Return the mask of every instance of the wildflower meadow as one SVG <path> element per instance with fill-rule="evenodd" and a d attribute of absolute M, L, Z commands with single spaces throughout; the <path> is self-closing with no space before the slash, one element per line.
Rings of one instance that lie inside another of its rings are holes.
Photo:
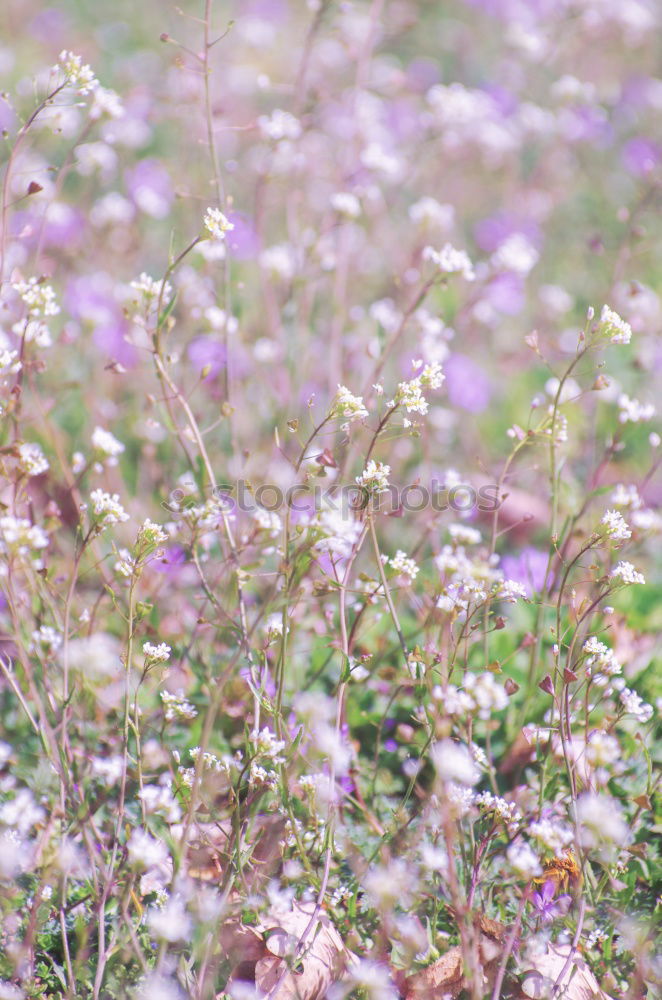
<path fill-rule="evenodd" d="M 662 445 L 658 398 L 662 369 L 662 12 L 655 0 L 179 0 L 1 0 L 0 34 L 0 1000 L 524 1000 L 653 1000 L 660 995 L 660 775 L 654 723 L 662 702 Z"/>

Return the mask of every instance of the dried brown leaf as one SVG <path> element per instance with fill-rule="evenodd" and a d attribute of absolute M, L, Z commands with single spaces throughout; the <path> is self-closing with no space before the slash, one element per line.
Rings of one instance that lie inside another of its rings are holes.
<path fill-rule="evenodd" d="M 612 1000 L 609 996 L 603 991 L 580 954 L 574 953 L 564 973 L 567 960 L 572 950 L 570 945 L 555 946 L 550 944 L 544 953 L 528 958 L 529 967 L 520 977 L 522 995 L 533 1000 L 547 1000 L 553 996 L 555 984 L 559 983 L 555 995 L 565 1000 Z"/>
<path fill-rule="evenodd" d="M 322 1000 L 331 984 L 340 978 L 346 966 L 349 954 L 340 935 L 324 912 L 317 913 L 314 924 L 307 936 L 299 959 L 294 958 L 299 942 L 306 932 L 316 908 L 314 903 L 301 903 L 295 902 L 291 911 L 279 912 L 263 919 L 263 926 L 267 932 L 266 943 L 267 954 L 257 962 L 255 973 L 255 985 L 266 993 L 274 989 L 288 966 L 284 958 L 294 959 L 294 969 L 288 971 L 269 1000 Z"/>

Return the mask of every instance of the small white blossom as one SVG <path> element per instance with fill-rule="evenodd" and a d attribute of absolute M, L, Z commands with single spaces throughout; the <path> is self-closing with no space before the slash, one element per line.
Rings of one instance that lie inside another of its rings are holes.
<path fill-rule="evenodd" d="M 619 421 L 622 423 L 633 422 L 633 423 L 650 421 L 655 416 L 656 410 L 654 404 L 644 404 L 635 399 L 631 399 L 627 394 L 621 394 L 618 399 L 619 413 Z"/>
<path fill-rule="evenodd" d="M 35 443 L 23 443 L 18 447 L 19 455 L 19 465 L 21 469 L 29 477 L 41 475 L 49 469 L 49 463 L 44 454 L 39 444 Z"/>
<path fill-rule="evenodd" d="M 100 518 L 99 526 L 103 527 L 107 527 L 118 523 L 127 521 L 130 517 L 123 508 L 120 502 L 118 494 L 109 494 L 100 489 L 96 489 L 91 492 L 90 497 L 93 504 L 93 510 L 96 517 Z"/>
<path fill-rule="evenodd" d="M 415 579 L 419 572 L 419 568 L 413 559 L 407 556 L 403 550 L 397 550 L 396 555 L 388 560 L 389 564 L 394 571 L 400 575 L 408 578 L 410 582 Z"/>
<path fill-rule="evenodd" d="M 455 248 L 450 243 L 446 243 L 438 252 L 431 246 L 426 246 L 423 251 L 423 259 L 431 263 L 444 273 L 459 273 L 468 281 L 475 281 L 475 272 L 471 261 L 466 252 Z"/>
<path fill-rule="evenodd" d="M 164 301 L 170 300 L 172 293 L 172 287 L 169 282 L 161 280 L 154 279 L 144 272 L 142 272 L 137 280 L 131 282 L 130 287 L 139 292 L 147 304 L 151 303 L 162 297 Z"/>
<path fill-rule="evenodd" d="M 611 579 L 621 580 L 625 584 L 645 584 L 645 578 L 643 574 L 639 573 L 631 563 L 626 561 L 620 561 L 610 574 Z"/>
<path fill-rule="evenodd" d="M 632 484 L 625 485 L 619 482 L 612 493 L 610 499 L 611 503 L 619 507 L 627 507 L 633 510 L 638 510 L 643 506 L 643 502 L 639 494 L 636 486 Z"/>
<path fill-rule="evenodd" d="M 150 519 L 146 519 L 139 530 L 137 538 L 137 544 L 141 547 L 154 547 L 167 541 L 168 535 L 161 525 L 151 521 Z"/>
<path fill-rule="evenodd" d="M 596 730 L 590 734 L 589 739 L 586 745 L 586 758 L 591 767 L 596 768 L 605 768 L 618 762 L 621 757 L 621 750 L 618 740 L 613 736 L 600 730 Z"/>
<path fill-rule="evenodd" d="M 204 217 L 204 226 L 211 239 L 219 241 L 223 241 L 227 232 L 234 229 L 234 224 L 230 222 L 220 209 L 212 207 L 208 207 Z"/>
<path fill-rule="evenodd" d="M 466 691 L 473 700 L 478 710 L 478 714 L 481 719 L 488 719 L 492 712 L 499 711 L 507 707 L 508 699 L 505 689 L 496 679 L 492 673 L 486 671 L 479 675 L 468 672 L 465 676 L 464 686 Z"/>
<path fill-rule="evenodd" d="M 107 458 L 107 465 L 112 466 L 117 465 L 118 460 L 118 456 L 124 452 L 125 448 L 124 444 L 114 437 L 112 433 L 96 425 L 91 437 L 92 447 L 98 454 Z"/>
<path fill-rule="evenodd" d="M 349 218 L 358 218 L 361 213 L 361 205 L 357 197 L 353 194 L 349 192 L 338 192 L 331 196 L 331 206 L 338 214 L 347 216 Z"/>
<path fill-rule="evenodd" d="M 60 308 L 56 301 L 56 295 L 52 286 L 44 283 L 36 277 L 30 277 L 27 282 L 22 280 L 13 283 L 12 287 L 20 296 L 23 301 L 28 307 L 28 315 L 34 319 L 56 315 L 60 312 Z"/>
<path fill-rule="evenodd" d="M 632 533 L 629 527 L 620 513 L 615 510 L 607 510 L 601 520 L 601 524 L 605 525 L 607 534 L 613 543 L 620 543 L 630 538 Z"/>
<path fill-rule="evenodd" d="M 89 112 L 90 119 L 97 120 L 105 116 L 111 119 L 117 119 L 123 116 L 125 112 L 121 99 L 114 90 L 99 85 L 94 88 L 92 101 Z"/>
<path fill-rule="evenodd" d="M 130 861 L 134 865 L 145 868 L 149 868 L 166 863 L 170 857 L 166 846 L 163 841 L 158 840 L 142 829 L 134 829 L 127 843 L 127 847 Z"/>
<path fill-rule="evenodd" d="M 155 937 L 171 943 L 189 939 L 192 929 L 192 922 L 190 917 L 187 913 L 183 901 L 178 897 L 170 897 L 162 907 L 156 906 L 150 907 L 147 913 L 147 922 L 150 930 Z"/>
<path fill-rule="evenodd" d="M 579 797 L 577 804 L 577 815 L 580 827 L 580 837 L 582 845 L 586 848 L 597 850 L 599 854 L 608 857 L 612 856 L 615 848 L 623 847 L 630 841 L 630 831 L 622 813 L 620 805 L 616 800 L 607 795 L 588 792 Z"/>
<path fill-rule="evenodd" d="M 22 559 L 30 559 L 32 566 L 36 569 L 43 569 L 43 563 L 37 553 L 48 546 L 49 541 L 47 533 L 39 526 L 31 524 L 27 519 L 16 518 L 11 515 L 5 515 L 0 518 L 0 554 L 6 556 L 12 555 Z"/>
<path fill-rule="evenodd" d="M 455 213 L 453 206 L 449 204 L 442 204 L 432 197 L 427 196 L 420 199 L 409 207 L 408 213 L 410 220 L 417 225 L 436 226 L 445 230 L 450 229 L 454 223 Z"/>
<path fill-rule="evenodd" d="M 41 652 L 49 655 L 59 649 L 62 644 L 62 634 L 51 626 L 41 625 L 38 629 L 32 632 L 32 640 L 30 648 L 30 652 Z"/>
<path fill-rule="evenodd" d="M 572 842 L 574 838 L 573 832 L 569 827 L 554 820 L 544 818 L 536 822 L 531 823 L 528 828 L 528 833 L 548 851 L 557 856 L 562 855 L 565 850 Z"/>
<path fill-rule="evenodd" d="M 528 599 L 528 593 L 526 587 L 519 582 L 508 579 L 506 580 L 498 581 L 495 587 L 496 595 L 502 600 L 508 603 L 515 603 L 520 599 Z"/>
<path fill-rule="evenodd" d="M 448 526 L 448 532 L 454 542 L 459 545 L 470 545 L 479 544 L 482 540 L 480 530 L 467 525 L 459 523 L 454 523 Z"/>
<path fill-rule="evenodd" d="M 531 878 L 541 874 L 542 870 L 539 858 L 533 849 L 527 843 L 519 842 L 515 842 L 508 848 L 506 853 L 508 861 L 510 865 L 516 873 L 527 878 Z"/>
<path fill-rule="evenodd" d="M 652 706 L 644 702 L 636 692 L 626 687 L 619 692 L 619 698 L 626 714 L 634 716 L 640 723 L 645 724 L 652 718 L 654 710 Z"/>
<path fill-rule="evenodd" d="M 605 304 L 602 309 L 600 318 L 601 330 L 610 340 L 614 344 L 629 344 L 632 336 L 632 327 L 625 321 L 614 311 Z"/>
<path fill-rule="evenodd" d="M 449 739 L 444 739 L 434 744 L 430 751 L 433 764 L 438 777 L 445 781 L 450 781 L 466 786 L 471 786 L 479 780 L 480 774 L 466 746 Z"/>
<path fill-rule="evenodd" d="M 338 384 L 338 390 L 332 404 L 331 414 L 349 418 L 350 422 L 358 419 L 362 419 L 368 416 L 368 412 L 363 401 L 363 397 L 353 395 L 347 387 Z"/>
<path fill-rule="evenodd" d="M 372 494 L 376 494 L 387 491 L 389 486 L 388 479 L 391 470 L 389 466 L 371 459 L 366 465 L 362 474 L 355 479 L 356 483 Z"/>
<path fill-rule="evenodd" d="M 4 379 L 11 375 L 19 372 L 23 366 L 19 358 L 18 351 L 0 347 L 0 379 Z"/>
<path fill-rule="evenodd" d="M 145 658 L 155 663 L 168 661 L 171 653 L 171 647 L 165 643 L 155 644 L 146 641 L 143 645 L 143 651 Z"/>
<path fill-rule="evenodd" d="M 75 89 L 78 95 L 85 96 L 94 91 L 98 83 L 89 65 L 83 63 L 81 57 L 70 51 L 64 50 L 60 53 L 58 64 L 53 70 L 64 72 L 67 84 Z"/>
<path fill-rule="evenodd" d="M 263 137 L 273 141 L 290 140 L 296 140 L 300 136 L 302 131 L 300 121 L 290 113 L 276 108 L 270 115 L 263 115 L 259 116 L 257 121 L 258 127 Z"/>
<path fill-rule="evenodd" d="M 181 689 L 174 693 L 166 691 L 161 691 L 160 696 L 165 709 L 164 713 L 166 720 L 171 721 L 178 719 L 194 719 L 197 715 L 197 709 L 186 699 Z"/>

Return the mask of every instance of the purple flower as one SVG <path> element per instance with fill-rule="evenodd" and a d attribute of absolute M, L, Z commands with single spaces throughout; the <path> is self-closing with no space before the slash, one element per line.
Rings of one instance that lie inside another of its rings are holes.
<path fill-rule="evenodd" d="M 126 171 L 125 179 L 128 192 L 138 208 L 146 214 L 158 219 L 164 218 L 169 212 L 174 196 L 171 180 L 166 168 L 156 159 L 149 158 L 139 162 L 134 168 Z"/>
<path fill-rule="evenodd" d="M 228 232 L 225 241 L 231 255 L 238 260 L 246 260 L 256 258 L 260 248 L 260 242 L 251 220 L 246 216 L 237 212 L 233 212 L 228 215 L 229 220 L 235 228 Z"/>
<path fill-rule="evenodd" d="M 540 593 L 543 587 L 548 560 L 547 552 L 531 547 L 526 547 L 518 555 L 505 555 L 502 559 L 500 565 L 505 577 L 520 583 L 527 588 L 528 596 L 532 597 L 535 592 Z"/>
<path fill-rule="evenodd" d="M 451 404 L 472 413 L 479 413 L 484 411 L 488 406 L 491 396 L 491 385 L 489 377 L 471 358 L 463 354 L 453 353 L 444 364 L 444 370 L 447 378 L 446 385 L 449 400 Z"/>
<path fill-rule="evenodd" d="M 660 163 L 662 159 L 662 147 L 646 137 L 640 136 L 629 140 L 623 148 L 621 157 L 623 164 L 629 173 L 637 177 L 643 177 L 652 172 Z"/>
<path fill-rule="evenodd" d="M 226 350 L 224 344 L 214 337 L 205 335 L 192 339 L 186 352 L 192 366 L 200 375 L 204 369 L 209 368 L 203 381 L 214 380 L 226 364 Z"/>
<path fill-rule="evenodd" d="M 565 916 L 570 906 L 571 898 L 569 894 L 564 894 L 554 899 L 556 888 L 554 881 L 549 880 L 544 883 L 541 891 L 534 893 L 532 899 L 533 904 L 539 915 L 543 923 L 549 923 L 560 916 Z"/>

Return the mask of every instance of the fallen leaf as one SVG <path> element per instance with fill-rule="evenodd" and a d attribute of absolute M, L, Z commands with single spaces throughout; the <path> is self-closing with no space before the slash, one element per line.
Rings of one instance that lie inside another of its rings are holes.
<path fill-rule="evenodd" d="M 263 919 L 262 926 L 266 932 L 266 948 L 268 953 L 257 961 L 255 972 L 255 985 L 273 1000 L 322 1000 L 331 984 L 341 977 L 350 955 L 342 939 L 326 914 L 322 911 L 317 913 L 314 924 L 307 936 L 299 957 L 295 955 L 298 946 L 308 927 L 316 909 L 315 902 L 302 903 L 294 902 L 291 911 L 277 912 Z M 285 956 L 293 962 L 294 970 L 288 970 Z M 278 982 L 285 971 L 283 979 Z"/>
<path fill-rule="evenodd" d="M 433 964 L 406 979 L 404 991 L 406 1000 L 455 1000 L 467 985 L 463 972 L 462 949 L 458 946 L 454 946 Z M 484 980 L 484 992 L 488 997 L 498 966 L 504 941 L 508 930 L 506 926 L 479 913 L 473 912 L 474 926 L 481 931 L 479 938 L 479 954 Z"/>
<path fill-rule="evenodd" d="M 553 995 L 564 1000 L 613 1000 L 600 987 L 596 979 L 579 953 L 574 953 L 565 973 L 561 975 L 572 950 L 570 945 L 555 946 L 550 944 L 545 952 L 526 959 L 530 967 L 519 976 L 523 996 L 535 1000 L 551 1000 Z M 558 988 L 554 995 L 554 988 L 558 981 Z"/>

